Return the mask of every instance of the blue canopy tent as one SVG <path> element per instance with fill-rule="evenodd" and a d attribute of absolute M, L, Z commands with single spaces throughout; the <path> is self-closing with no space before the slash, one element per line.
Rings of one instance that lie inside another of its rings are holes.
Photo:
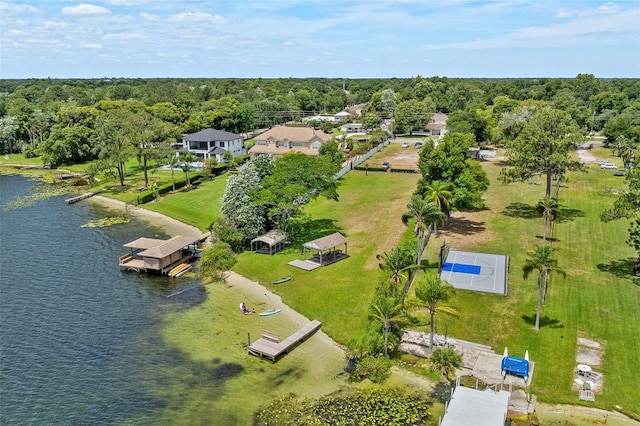
<path fill-rule="evenodd" d="M 525 378 L 525 380 L 528 379 L 529 373 L 529 361 L 528 350 L 523 358 L 512 356 L 508 356 L 507 349 L 506 347 L 501 363 L 501 367 L 502 375 L 510 374 L 519 377 Z"/>

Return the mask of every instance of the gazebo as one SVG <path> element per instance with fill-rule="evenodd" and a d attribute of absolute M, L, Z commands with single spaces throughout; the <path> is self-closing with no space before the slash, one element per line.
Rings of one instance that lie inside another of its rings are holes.
<path fill-rule="evenodd" d="M 347 240 L 343 235 L 337 232 L 303 244 L 303 253 L 305 262 L 307 259 L 307 251 L 311 251 L 316 253 L 308 260 L 324 265 L 332 263 L 347 257 Z M 344 248 L 337 248 L 344 246 Z"/>
<path fill-rule="evenodd" d="M 253 252 L 272 255 L 278 252 L 288 245 L 289 243 L 287 234 L 278 230 L 272 230 L 251 240 L 251 248 Z"/>

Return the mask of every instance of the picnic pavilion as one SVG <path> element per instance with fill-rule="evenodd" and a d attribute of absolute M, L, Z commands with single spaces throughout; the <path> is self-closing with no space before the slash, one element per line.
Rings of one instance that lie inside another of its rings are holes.
<path fill-rule="evenodd" d="M 273 255 L 281 250 L 289 244 L 288 235 L 282 231 L 278 230 L 272 230 L 251 240 L 251 248 L 253 252 Z"/>
<path fill-rule="evenodd" d="M 296 259 L 288 264 L 305 270 L 310 271 L 319 267 L 331 264 L 348 257 L 347 252 L 347 239 L 341 234 L 337 232 L 303 244 L 303 260 Z"/>

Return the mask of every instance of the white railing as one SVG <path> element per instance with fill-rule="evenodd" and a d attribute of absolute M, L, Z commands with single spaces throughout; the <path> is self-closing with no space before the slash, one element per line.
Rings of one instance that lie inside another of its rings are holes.
<path fill-rule="evenodd" d="M 361 164 L 390 143 L 391 141 L 387 140 L 373 148 L 365 154 L 359 155 L 348 160 L 348 161 L 339 172 L 336 172 L 335 179 L 339 179 L 359 165 Z"/>

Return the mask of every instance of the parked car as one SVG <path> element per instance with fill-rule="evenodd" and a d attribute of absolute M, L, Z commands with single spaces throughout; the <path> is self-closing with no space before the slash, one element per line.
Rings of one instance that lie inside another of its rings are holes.
<path fill-rule="evenodd" d="M 409 143 L 408 142 L 404 142 L 401 146 L 403 148 L 407 148 L 409 147 Z"/>
<path fill-rule="evenodd" d="M 421 148 L 424 144 L 423 142 L 416 142 L 414 145 L 415 148 L 417 149 Z"/>
<path fill-rule="evenodd" d="M 603 163 L 605 164 L 601 164 L 600 167 L 602 169 L 617 169 L 617 166 L 615 164 L 611 163 Z"/>
<path fill-rule="evenodd" d="M 623 171 L 617 170 L 612 174 L 615 176 L 624 176 L 625 174 L 625 172 Z"/>
<path fill-rule="evenodd" d="M 382 168 L 384 169 L 388 169 L 390 166 L 389 162 L 383 162 L 382 164 Z"/>

